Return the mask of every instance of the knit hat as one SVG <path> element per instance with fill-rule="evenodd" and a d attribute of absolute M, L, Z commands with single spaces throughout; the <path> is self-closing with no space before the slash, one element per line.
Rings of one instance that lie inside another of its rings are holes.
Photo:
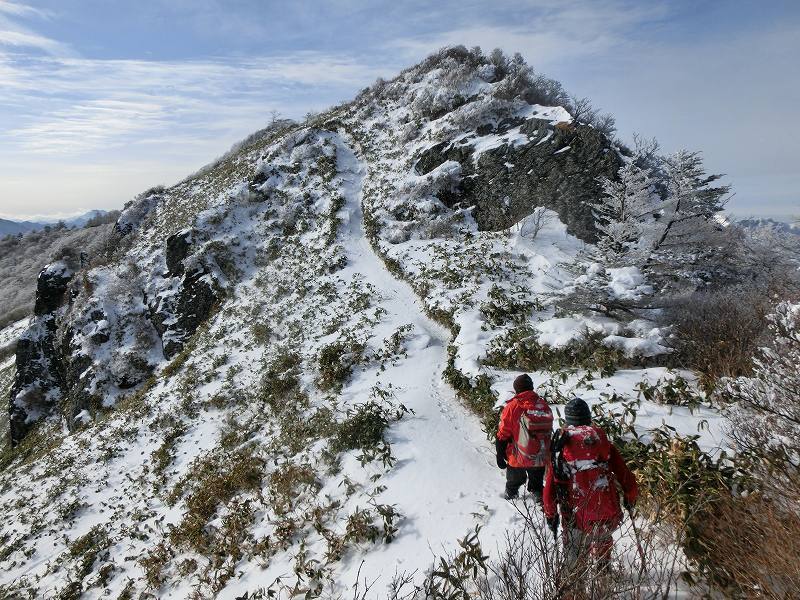
<path fill-rule="evenodd" d="M 576 398 L 567 403 L 564 409 L 564 414 L 567 425 L 589 425 L 591 422 L 591 412 L 587 403 L 583 400 L 579 398 Z"/>
<path fill-rule="evenodd" d="M 518 394 L 524 391 L 533 391 L 533 382 L 528 374 L 522 374 L 515 378 L 513 385 L 514 392 Z"/>

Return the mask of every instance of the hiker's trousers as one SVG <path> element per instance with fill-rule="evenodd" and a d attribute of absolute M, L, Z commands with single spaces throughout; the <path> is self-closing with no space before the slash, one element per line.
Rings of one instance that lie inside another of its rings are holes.
<path fill-rule="evenodd" d="M 540 500 L 542 496 L 545 467 L 524 468 L 520 467 L 512 467 L 508 466 L 506 469 L 506 495 L 510 498 L 516 497 L 521 486 L 527 481 L 527 490 Z"/>
<path fill-rule="evenodd" d="M 568 525 L 562 528 L 562 537 L 564 545 L 566 562 L 569 569 L 580 568 L 590 558 L 594 559 L 597 567 L 601 569 L 607 566 L 610 560 L 613 547 L 613 533 L 617 526 L 601 521 L 594 524 L 588 532 Z"/>

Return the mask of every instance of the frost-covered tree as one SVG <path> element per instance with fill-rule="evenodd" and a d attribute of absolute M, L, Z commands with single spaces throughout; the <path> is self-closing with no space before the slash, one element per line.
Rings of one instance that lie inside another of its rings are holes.
<path fill-rule="evenodd" d="M 719 394 L 722 399 L 731 404 L 727 412 L 731 422 L 731 434 L 743 449 L 756 451 L 763 455 L 786 458 L 785 464 L 797 466 L 800 459 L 800 304 L 784 302 L 768 317 L 769 325 L 773 338 L 771 346 L 760 349 L 754 361 L 753 376 L 722 380 Z"/>
<path fill-rule="evenodd" d="M 598 250 L 607 263 L 612 264 L 619 262 L 624 256 L 632 252 L 637 256 L 640 252 L 639 244 L 645 236 L 648 229 L 652 229 L 654 222 L 654 215 L 660 208 L 660 200 L 655 192 L 654 183 L 650 169 L 638 167 L 633 160 L 620 167 L 617 180 L 602 178 L 601 183 L 604 194 L 594 206 L 594 212 L 601 237 L 597 244 Z"/>
<path fill-rule="evenodd" d="M 635 157 L 620 168 L 616 179 L 600 178 L 603 194 L 593 207 L 599 239 L 596 245 L 583 252 L 583 259 L 574 266 L 576 276 L 569 292 L 560 304 L 563 309 L 580 312 L 586 309 L 610 316 L 618 316 L 622 313 L 631 313 L 634 309 L 647 306 L 649 293 L 653 290 L 644 281 L 640 268 L 649 257 L 649 247 L 643 244 L 655 225 L 654 216 L 659 210 L 662 203 L 656 192 L 651 169 L 639 167 Z M 622 290 L 619 281 L 621 274 L 626 281 L 637 280 L 641 283 Z"/>
<path fill-rule="evenodd" d="M 631 314 L 638 309 L 656 308 L 652 294 L 658 291 L 659 305 L 663 305 L 672 285 L 684 292 L 710 278 L 709 274 L 718 270 L 721 223 L 716 217 L 723 206 L 729 187 L 712 185 L 721 176 L 706 173 L 699 153 L 682 151 L 668 157 L 657 157 L 654 144 L 648 143 L 621 167 L 615 179 L 601 179 L 604 195 L 594 204 L 599 240 L 595 247 L 584 253 L 583 260 L 575 267 L 579 272 L 571 291 L 561 303 L 562 307 L 572 310 L 586 309 L 608 315 Z"/>
<path fill-rule="evenodd" d="M 725 205 L 724 199 L 730 190 L 729 186 L 717 186 L 711 185 L 720 179 L 722 175 L 710 175 L 706 173 L 700 153 L 682 150 L 664 159 L 664 168 L 666 195 L 656 223 L 646 241 L 652 258 L 658 257 L 660 261 L 674 264 L 685 263 L 687 254 L 694 254 L 708 250 L 708 242 L 719 225 L 715 218 Z"/>

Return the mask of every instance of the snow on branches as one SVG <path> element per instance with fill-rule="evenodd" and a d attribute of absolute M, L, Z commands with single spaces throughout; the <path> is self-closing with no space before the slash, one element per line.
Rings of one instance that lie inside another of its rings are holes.
<path fill-rule="evenodd" d="M 785 302 L 778 305 L 774 313 L 768 317 L 770 331 L 773 335 L 772 344 L 760 349 L 754 361 L 753 376 L 721 380 L 719 397 L 730 404 L 728 412 L 732 425 L 732 436 L 744 450 L 749 450 L 785 459 L 785 463 L 797 466 L 800 459 L 800 304 Z"/>
<path fill-rule="evenodd" d="M 651 169 L 641 168 L 632 161 L 621 167 L 618 173 L 619 179 L 602 178 L 601 183 L 604 195 L 594 207 L 594 213 L 598 221 L 597 227 L 602 235 L 597 245 L 598 251 L 612 267 L 628 254 L 635 254 L 641 250 L 640 243 L 644 238 L 646 230 L 652 227 L 653 216 L 659 205 Z"/>
<path fill-rule="evenodd" d="M 712 185 L 721 176 L 706 174 L 699 153 L 682 151 L 668 157 L 658 156 L 645 148 L 629 159 L 619 170 L 616 178 L 601 178 L 603 195 L 593 206 L 600 238 L 596 245 L 584 253 L 584 261 L 578 264 L 575 285 L 562 303 L 562 307 L 572 310 L 588 310 L 612 316 L 622 313 L 632 314 L 635 309 L 652 308 L 651 294 L 658 291 L 660 296 L 677 280 L 682 285 L 700 282 L 702 274 L 714 269 L 715 236 L 722 227 L 716 217 L 723 206 L 729 187 Z M 636 293 L 619 293 L 619 285 L 614 285 L 615 274 L 621 269 L 636 279 Z"/>

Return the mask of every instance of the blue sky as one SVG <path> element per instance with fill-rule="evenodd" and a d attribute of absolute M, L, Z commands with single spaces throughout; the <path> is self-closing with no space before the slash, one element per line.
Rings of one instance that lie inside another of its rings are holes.
<path fill-rule="evenodd" d="M 657 2 L 615 0 L 437 1 L 383 1 L 125 0 L 0 0 L 0 216 L 68 215 L 94 208 L 116 208 L 141 190 L 159 183 L 171 184 L 224 152 L 232 143 L 269 122 L 271 110 L 293 118 L 347 99 L 380 76 L 387 78 L 445 44 L 460 44 L 521 52 L 536 69 L 563 82 L 567 90 L 616 116 L 621 139 L 629 140 L 634 132 L 658 138 L 666 152 L 683 148 L 703 150 L 709 170 L 725 173 L 735 192 L 728 209 L 738 214 L 789 217 L 800 214 L 800 120 L 795 112 L 800 104 L 800 2 L 772 1 Z"/>

